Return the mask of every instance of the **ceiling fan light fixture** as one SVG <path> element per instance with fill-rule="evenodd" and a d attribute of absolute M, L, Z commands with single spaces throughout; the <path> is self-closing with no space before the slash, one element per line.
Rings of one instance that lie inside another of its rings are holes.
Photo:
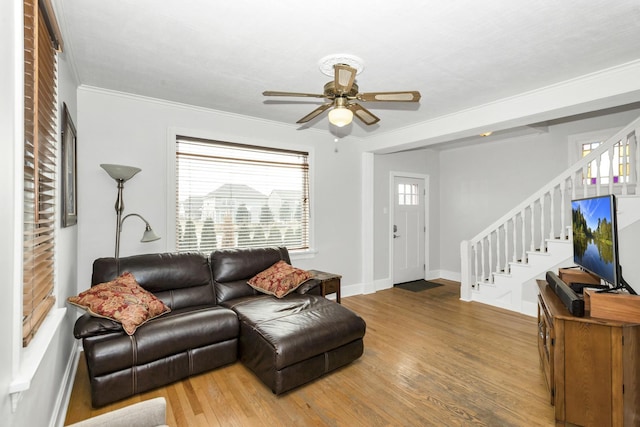
<path fill-rule="evenodd" d="M 342 106 L 337 106 L 328 113 L 329 122 L 338 127 L 343 127 L 351 123 L 353 119 L 353 115 L 352 111 Z"/>

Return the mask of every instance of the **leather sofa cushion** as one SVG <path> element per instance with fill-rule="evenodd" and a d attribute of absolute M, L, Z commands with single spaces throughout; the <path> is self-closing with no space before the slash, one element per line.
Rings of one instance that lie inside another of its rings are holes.
<path fill-rule="evenodd" d="M 227 307 L 227 302 L 232 302 L 240 298 L 249 297 L 253 297 L 259 295 L 263 295 L 247 284 L 247 279 L 223 283 L 215 282 L 217 303 Z M 306 294 L 321 295 L 320 281 L 316 279 L 310 279 L 298 287 L 295 292 L 299 294 Z"/>
<path fill-rule="evenodd" d="M 90 362 L 93 376 L 101 375 L 159 360 L 164 357 L 219 342 L 236 339 L 239 333 L 239 323 L 236 314 L 231 310 L 218 306 L 211 307 L 193 308 L 173 311 L 162 317 L 150 321 L 139 328 L 134 335 L 130 336 L 123 333 L 102 335 L 85 338 L 83 345 L 87 358 Z"/>
<path fill-rule="evenodd" d="M 92 316 L 91 314 L 85 313 L 76 320 L 74 327 L 74 337 L 78 339 L 84 338 L 96 335 L 102 335 L 110 333 L 119 333 L 123 332 L 122 326 L 118 323 L 112 320 L 105 318 Z"/>
<path fill-rule="evenodd" d="M 239 249 L 218 250 L 211 253 L 210 258 L 211 270 L 218 304 L 230 300 L 246 296 L 257 295 L 256 291 L 246 283 L 249 279 L 270 267 L 278 261 L 283 260 L 290 264 L 290 260 L 287 248 L 261 248 Z"/>
<path fill-rule="evenodd" d="M 258 295 L 257 291 L 247 284 L 247 279 L 243 280 L 240 280 L 222 283 L 214 282 L 217 303 L 226 306 L 226 302 L 229 301 L 244 297 Z"/>
<path fill-rule="evenodd" d="M 94 261 L 92 279 L 92 285 L 110 281 L 126 271 L 131 272 L 139 284 L 145 289 L 151 292 L 173 310 L 191 306 L 210 304 L 216 305 L 214 290 L 209 265 L 207 258 L 199 253 L 163 253 L 138 255 L 118 259 L 112 258 L 100 258 Z"/>
<path fill-rule="evenodd" d="M 281 299 L 266 295 L 238 299 L 225 304 L 237 313 L 241 323 L 241 341 L 251 346 L 257 345 L 273 349 L 275 369 L 281 369 L 360 339 L 364 336 L 366 327 L 364 320 L 349 309 L 319 296 L 293 294 Z"/>
<path fill-rule="evenodd" d="M 291 264 L 287 249 L 283 247 L 281 248 L 258 248 L 221 250 L 215 251 L 210 255 L 210 259 L 212 267 L 213 280 L 217 282 L 227 282 L 241 280 L 247 280 L 281 260 Z"/>

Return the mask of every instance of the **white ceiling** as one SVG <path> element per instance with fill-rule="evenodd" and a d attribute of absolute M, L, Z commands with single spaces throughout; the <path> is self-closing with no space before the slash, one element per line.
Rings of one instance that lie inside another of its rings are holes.
<path fill-rule="evenodd" d="M 325 100 L 310 98 L 263 98 L 263 90 L 319 93 L 330 78 L 320 72 L 318 62 L 329 54 L 351 54 L 363 59 L 365 69 L 356 77 L 361 92 L 419 90 L 422 95 L 421 103 L 368 103 L 364 105 L 382 120 L 368 127 L 356 121 L 343 131 L 355 137 L 367 137 L 416 125 L 577 78 L 640 59 L 640 0 L 464 0 L 432 1 L 330 0 L 307 2 L 296 0 L 262 1 L 232 0 L 53 0 L 64 37 L 65 51 L 81 84 L 187 104 L 296 126 L 295 122 Z M 331 130 L 325 114 L 304 127 Z"/>

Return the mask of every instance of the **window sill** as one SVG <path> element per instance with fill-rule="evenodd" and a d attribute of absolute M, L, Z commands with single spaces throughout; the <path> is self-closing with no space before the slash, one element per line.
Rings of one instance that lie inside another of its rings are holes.
<path fill-rule="evenodd" d="M 310 248 L 306 250 L 294 251 L 289 252 L 290 259 L 292 260 L 311 259 L 315 257 L 315 256 L 318 252 L 316 249 Z"/>
<path fill-rule="evenodd" d="M 9 391 L 11 399 L 12 413 L 16 410 L 18 403 L 22 396 L 22 393 L 26 391 L 30 388 L 32 380 L 44 356 L 66 313 L 67 308 L 58 308 L 52 310 L 47 316 L 33 339 L 27 348 L 22 349 L 19 370 L 15 373 L 9 387 Z"/>

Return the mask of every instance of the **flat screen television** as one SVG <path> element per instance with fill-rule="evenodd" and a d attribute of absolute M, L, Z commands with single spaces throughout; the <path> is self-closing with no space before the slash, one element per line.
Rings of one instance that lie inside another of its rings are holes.
<path fill-rule="evenodd" d="M 618 239 L 617 226 L 616 199 L 614 195 L 604 195 L 574 200 L 571 201 L 572 211 L 573 248 L 574 263 L 585 270 L 599 277 L 610 285 L 610 290 L 625 288 L 631 293 L 636 294 L 633 290 L 622 278 L 618 255 Z"/>

